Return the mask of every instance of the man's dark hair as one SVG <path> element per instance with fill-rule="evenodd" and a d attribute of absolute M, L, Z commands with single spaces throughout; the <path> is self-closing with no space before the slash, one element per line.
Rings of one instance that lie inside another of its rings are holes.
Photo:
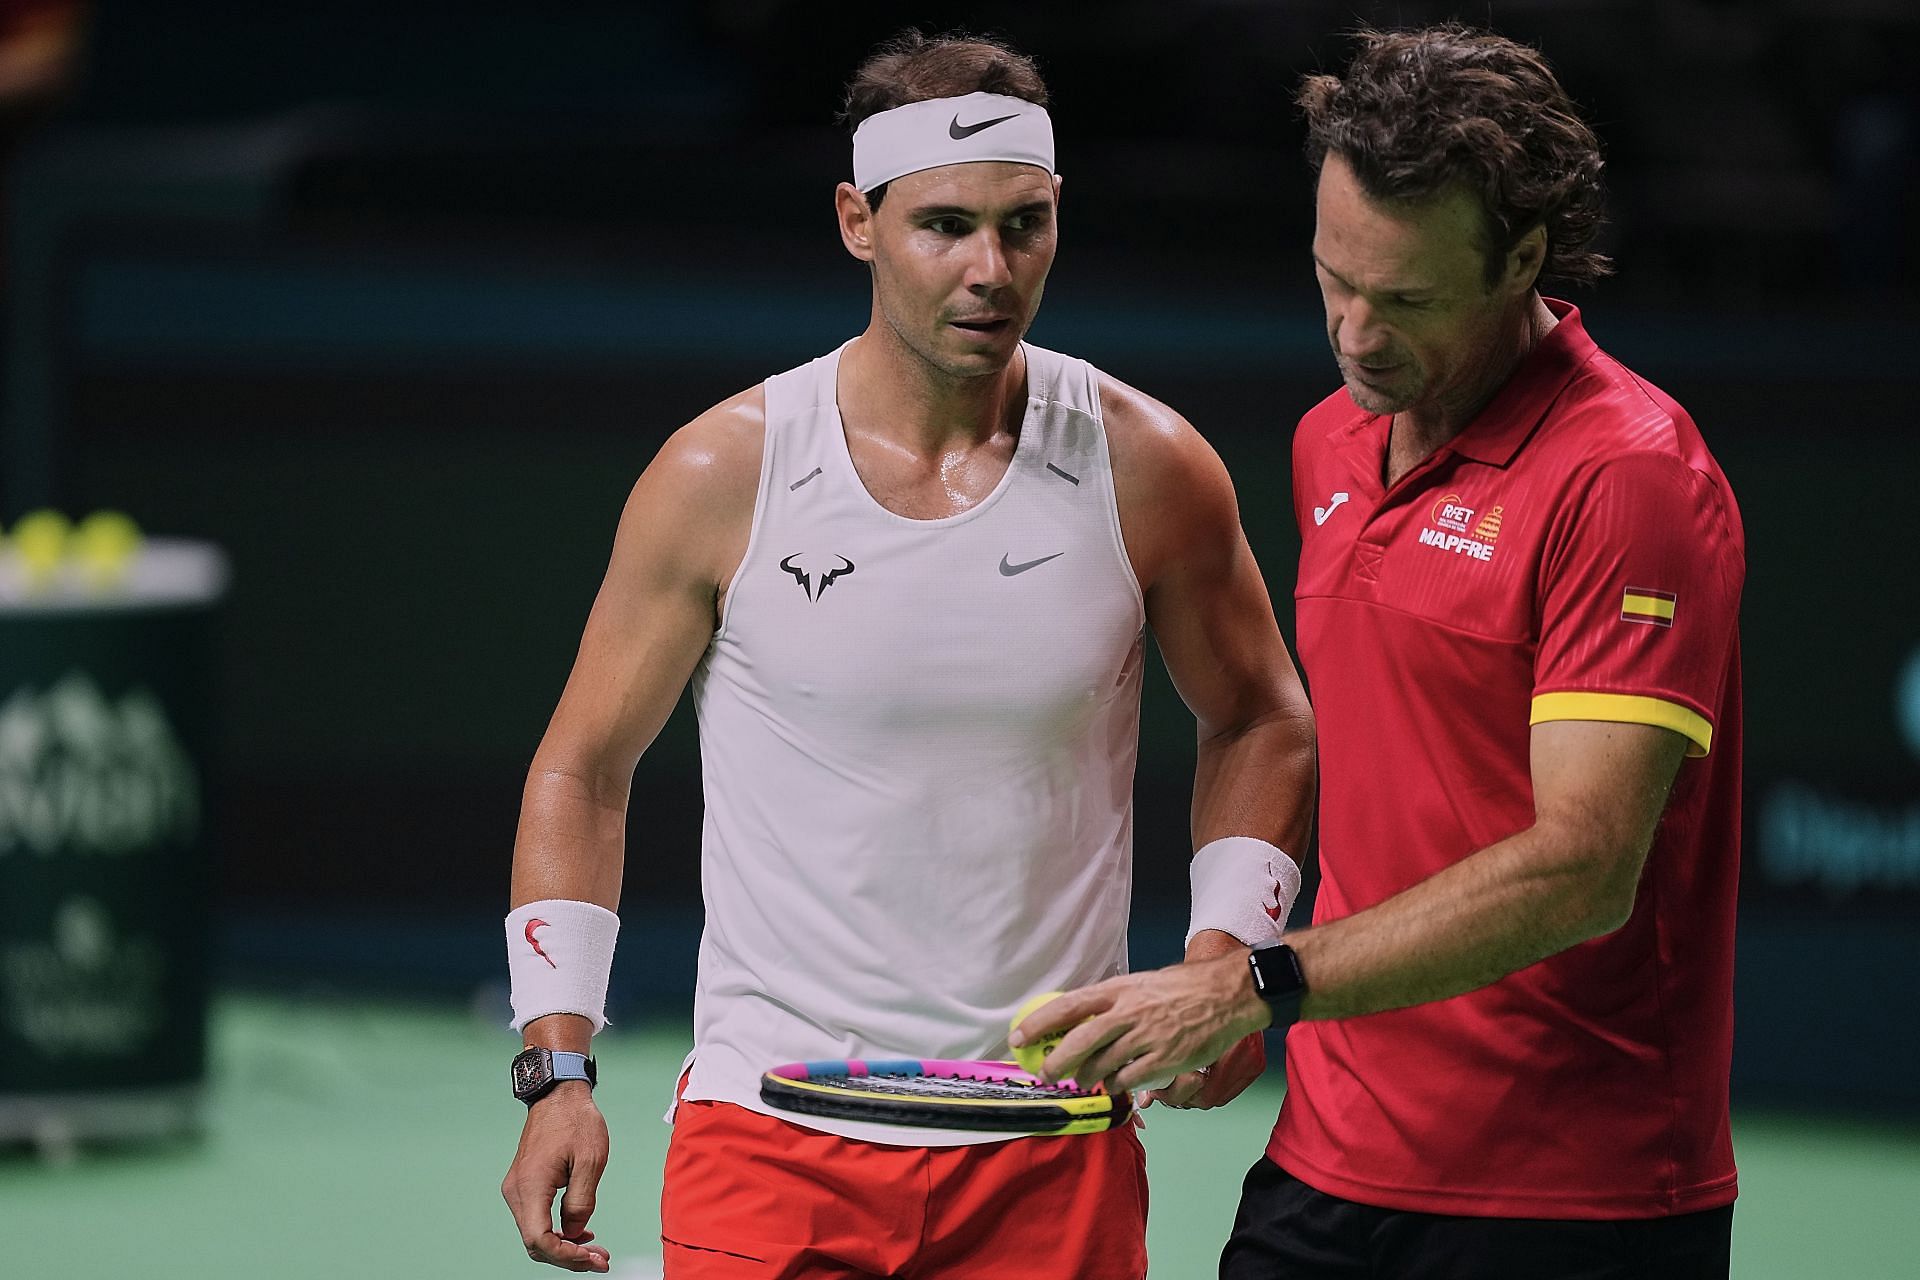
<path fill-rule="evenodd" d="M 1313 74 L 1304 79 L 1295 100 L 1308 119 L 1307 160 L 1317 175 L 1330 151 L 1341 155 L 1368 196 L 1383 202 L 1421 203 L 1460 183 L 1478 196 L 1484 213 L 1487 283 L 1498 280 L 1508 251 L 1535 226 L 1545 226 L 1547 242 L 1546 274 L 1584 285 L 1612 272 L 1609 258 L 1589 248 L 1603 220 L 1603 163 L 1597 139 L 1538 51 L 1500 36 L 1452 23 L 1411 31 L 1359 30 L 1359 48 L 1343 76 Z"/>
<path fill-rule="evenodd" d="M 912 27 L 884 42 L 863 61 L 848 84 L 840 117 L 851 132 L 870 116 L 915 102 L 982 92 L 1024 99 L 1044 107 L 1049 103 L 1047 88 L 1033 60 L 998 38 L 955 31 L 932 37 Z M 887 187 L 883 184 L 867 194 L 870 206 L 877 211 Z"/>

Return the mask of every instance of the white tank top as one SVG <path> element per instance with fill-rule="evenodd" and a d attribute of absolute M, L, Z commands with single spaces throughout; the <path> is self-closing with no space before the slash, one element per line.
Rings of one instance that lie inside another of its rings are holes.
<path fill-rule="evenodd" d="M 1016 449 L 1002 482 L 972 509 L 946 519 L 916 520 L 887 511 L 864 487 L 849 453 L 835 398 L 839 350 L 766 382 L 765 449 L 748 549 L 727 593 L 719 626 L 693 679 L 705 789 L 702 871 L 705 913 L 686 1099 L 719 1099 L 775 1115 L 758 1097 L 761 1073 L 780 1062 L 839 1058 L 1006 1058 L 1008 1018 L 1029 995 L 1099 980 L 1125 971 L 1144 607 L 1122 540 L 1094 370 L 1082 361 L 1025 345 L 1028 399 Z M 841 1136 L 921 1146 L 997 1140 L 986 1135 L 786 1117 Z"/>

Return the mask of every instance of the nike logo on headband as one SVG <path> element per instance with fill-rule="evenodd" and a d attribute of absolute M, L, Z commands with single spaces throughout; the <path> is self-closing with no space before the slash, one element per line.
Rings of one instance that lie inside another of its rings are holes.
<path fill-rule="evenodd" d="M 956 113 L 949 127 L 949 137 L 955 140 L 963 140 L 977 133 L 1000 123 L 1016 118 L 1017 113 L 965 126 L 960 125 Z"/>

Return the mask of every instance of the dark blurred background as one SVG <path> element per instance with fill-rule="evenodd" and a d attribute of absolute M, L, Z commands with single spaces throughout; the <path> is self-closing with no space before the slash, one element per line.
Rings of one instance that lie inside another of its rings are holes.
<path fill-rule="evenodd" d="M 220 636 L 218 743 L 207 760 L 224 978 L 393 986 L 443 992 L 495 979 L 519 784 L 571 662 L 625 493 L 667 433 L 714 401 L 826 350 L 865 324 L 868 287 L 834 235 L 830 192 L 850 167 L 838 93 L 864 52 L 918 14 L 766 0 L 671 5 L 334 0 L 16 3 L 4 15 L 6 288 L 0 524 L 35 506 L 127 509 L 151 530 L 217 541 L 234 565 Z M 1062 250 L 1033 339 L 1098 363 L 1185 412 L 1235 472 L 1246 525 L 1288 632 L 1294 557 L 1286 451 L 1296 417 L 1336 385 L 1308 263 L 1311 203 L 1291 94 L 1301 73 L 1342 64 L 1351 27 L 1461 17 L 1542 46 L 1600 131 L 1610 159 L 1614 280 L 1571 294 L 1600 343 L 1689 406 L 1735 486 L 1747 520 L 1748 789 L 1737 1082 L 1743 1096 L 1920 1109 L 1912 977 L 1920 966 L 1920 578 L 1910 511 L 1919 465 L 1920 6 L 1901 0 L 1534 0 L 1472 5 L 1124 0 L 1099 6 L 974 3 L 923 24 L 1000 32 L 1037 56 L 1050 82 L 1065 190 Z M 698 750 L 684 705 L 635 778 L 617 1005 L 685 1001 L 698 925 Z M 1139 775 L 1137 963 L 1170 960 L 1183 914 L 1191 721 L 1159 673 L 1149 690 Z"/>

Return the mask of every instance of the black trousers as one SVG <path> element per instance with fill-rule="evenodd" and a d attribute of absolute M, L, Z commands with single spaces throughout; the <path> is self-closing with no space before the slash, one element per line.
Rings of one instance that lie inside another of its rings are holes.
<path fill-rule="evenodd" d="M 1726 1280 L 1729 1274 L 1732 1207 L 1661 1218 L 1598 1221 L 1464 1217 L 1392 1210 L 1359 1204 L 1315 1190 L 1262 1157 L 1248 1174 L 1233 1231 L 1221 1257 L 1220 1280 Z"/>

